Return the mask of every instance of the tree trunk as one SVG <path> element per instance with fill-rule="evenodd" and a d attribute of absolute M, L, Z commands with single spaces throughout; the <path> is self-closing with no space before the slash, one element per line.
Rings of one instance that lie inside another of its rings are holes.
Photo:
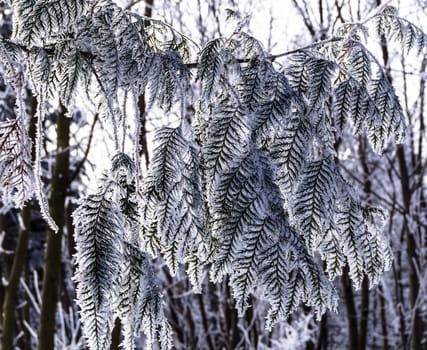
<path fill-rule="evenodd" d="M 24 227 L 20 229 L 17 244 L 16 246 L 14 259 L 7 285 L 3 307 L 3 322 L 2 327 L 3 333 L 2 344 L 1 348 L 4 350 L 14 349 L 13 342 L 15 334 L 16 317 L 15 313 L 18 300 L 19 283 L 27 258 L 27 249 L 30 232 L 31 214 L 31 204 L 27 203 L 20 213 Z"/>
<path fill-rule="evenodd" d="M 196 296 L 200 309 L 203 327 L 203 331 L 207 339 L 208 349 L 213 350 L 215 349 L 211 336 L 209 326 L 206 309 L 206 306 L 203 299 L 203 295 L 201 294 L 196 295 Z"/>
<path fill-rule="evenodd" d="M 370 293 L 369 288 L 369 282 L 367 277 L 365 276 L 364 280 L 363 280 L 361 292 L 362 300 L 360 314 L 360 335 L 359 350 L 363 350 L 367 349 L 367 338 L 368 334 L 369 316 Z"/>
<path fill-rule="evenodd" d="M 387 350 L 388 349 L 389 349 L 388 337 L 387 324 L 387 317 L 385 301 L 382 285 L 379 285 L 378 290 L 378 294 L 380 305 L 381 325 L 382 334 L 381 334 L 383 342 L 383 349 Z"/>
<path fill-rule="evenodd" d="M 368 278 L 365 276 L 362 283 L 361 292 L 361 299 L 362 297 L 360 315 L 359 340 L 359 350 L 364 350 L 366 349 L 368 333 L 369 313 L 370 295 Z M 370 178 L 371 174 L 371 170 L 367 158 L 368 146 L 366 137 L 359 137 L 359 147 L 358 151 L 361 165 L 363 170 L 363 185 L 364 199 L 369 206 L 371 204 L 371 200 L 372 184 Z"/>
<path fill-rule="evenodd" d="M 319 334 L 318 336 L 316 350 L 326 350 L 328 347 L 328 315 L 326 312 L 322 317 L 321 322 L 319 326 Z"/>
<path fill-rule="evenodd" d="M 47 231 L 47 244 L 45 256 L 42 297 L 39 332 L 38 337 L 38 350 L 54 350 L 55 321 L 55 317 L 61 274 L 61 246 L 63 230 L 65 219 L 65 201 L 67 193 L 69 170 L 69 136 L 70 119 L 66 115 L 63 107 L 57 117 L 57 141 L 56 156 L 51 187 L 51 194 L 49 202 L 49 210 L 52 216 L 59 228 L 59 233 L 55 233 L 49 229 Z"/>
<path fill-rule="evenodd" d="M 328 314 L 326 313 L 322 316 L 322 320 L 320 321 L 319 330 L 319 336 L 317 337 L 317 341 L 316 350 L 326 350 L 328 347 Z"/>
<path fill-rule="evenodd" d="M 358 318 L 354 298 L 354 296 L 351 282 L 348 275 L 348 267 L 345 267 L 342 279 L 344 292 L 345 296 L 345 300 L 347 311 L 348 324 L 349 342 L 349 350 L 359 350 L 359 341 Z"/>
<path fill-rule="evenodd" d="M 110 350 L 117 350 L 121 347 L 119 347 L 121 338 L 121 323 L 119 318 L 116 318 L 115 323 L 115 325 L 113 329 L 111 339 L 112 339 L 110 347 Z"/>
<path fill-rule="evenodd" d="M 405 215 L 403 226 L 406 233 L 406 248 L 409 270 L 409 284 L 410 294 L 409 298 L 413 316 L 412 325 L 410 332 L 411 348 L 415 350 L 421 349 L 421 343 L 423 335 L 423 322 L 418 303 L 418 296 L 420 288 L 420 283 L 417 274 L 417 270 L 419 267 L 419 260 L 417 252 L 417 247 L 414 235 L 415 234 L 409 230 L 406 216 Z M 406 162 L 405 152 L 402 145 L 398 145 L 397 152 L 397 156 L 399 165 L 401 186 L 404 205 L 406 215 L 410 213 L 411 192 L 409 174 Z"/>

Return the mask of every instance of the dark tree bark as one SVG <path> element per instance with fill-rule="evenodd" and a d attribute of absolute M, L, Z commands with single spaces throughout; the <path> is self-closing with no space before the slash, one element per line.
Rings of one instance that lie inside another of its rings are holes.
<path fill-rule="evenodd" d="M 49 202 L 49 210 L 60 231 L 56 233 L 49 229 L 47 231 L 47 243 L 45 256 L 40 323 L 38 334 L 38 350 L 54 350 L 55 321 L 56 305 L 58 300 L 59 288 L 61 277 L 61 248 L 63 229 L 65 222 L 65 202 L 69 183 L 68 179 L 69 175 L 69 128 L 71 119 L 66 116 L 65 109 L 63 109 L 58 113 L 56 122 L 57 132 L 57 142 L 55 162 L 51 184 L 51 194 Z"/>
<path fill-rule="evenodd" d="M 369 282 L 367 277 L 365 276 L 362 283 L 361 292 L 361 297 L 362 299 L 361 304 L 360 315 L 359 338 L 359 350 L 365 350 L 367 346 L 368 331 L 370 304 L 370 297 Z M 366 203 L 370 206 L 371 202 L 372 184 L 370 178 L 371 174 L 371 170 L 367 158 L 368 146 L 366 137 L 359 137 L 359 155 L 360 161 L 363 171 L 363 190 Z"/>
<path fill-rule="evenodd" d="M 31 204 L 27 203 L 20 213 L 24 227 L 19 231 L 17 244 L 15 250 L 15 255 L 11 271 L 8 280 L 3 307 L 3 319 L 2 325 L 3 335 L 1 345 L 1 349 L 5 350 L 14 349 L 14 344 L 13 343 L 16 332 L 15 333 L 16 319 L 16 308 L 18 301 L 19 282 L 27 260 L 27 249 L 30 232 L 31 214 Z"/>
<path fill-rule="evenodd" d="M 345 267 L 342 279 L 343 286 L 345 298 L 344 297 L 347 311 L 348 326 L 349 340 L 349 350 L 359 350 L 359 339 L 358 318 L 351 281 L 348 275 L 348 267 Z"/>
<path fill-rule="evenodd" d="M 119 318 L 116 318 L 114 327 L 112 332 L 111 341 L 110 350 L 116 350 L 120 349 L 119 344 L 120 346 L 121 334 L 121 323 Z"/>
<path fill-rule="evenodd" d="M 385 350 L 389 349 L 388 337 L 387 324 L 387 317 L 386 310 L 385 299 L 383 295 L 383 289 L 381 285 L 378 288 L 378 296 L 380 305 L 381 325 L 382 335 L 383 345 L 383 349 Z"/>
<path fill-rule="evenodd" d="M 316 350 L 326 350 L 328 345 L 328 315 L 327 313 L 322 316 L 322 318 L 319 327 L 319 333 L 317 343 Z"/>

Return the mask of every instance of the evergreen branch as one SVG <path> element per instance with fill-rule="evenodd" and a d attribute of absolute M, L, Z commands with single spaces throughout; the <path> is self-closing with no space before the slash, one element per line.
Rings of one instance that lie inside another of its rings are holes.
<path fill-rule="evenodd" d="M 77 267 L 75 279 L 78 283 L 77 288 L 77 300 L 80 307 L 84 331 L 89 347 L 95 350 L 106 349 L 110 341 L 110 333 L 114 320 L 110 300 L 111 296 L 114 295 L 114 283 L 119 276 L 122 259 L 122 244 L 121 240 L 123 228 L 123 218 L 117 205 L 108 196 L 109 185 L 107 183 L 105 188 L 100 188 L 97 194 L 86 197 L 81 203 L 78 209 L 73 213 L 75 230 Z"/>
<path fill-rule="evenodd" d="M 114 109 L 109 98 L 107 97 L 109 96 L 95 68 L 91 63 L 87 57 L 83 56 L 96 79 L 100 88 L 103 93 L 105 98 L 106 98 L 108 108 L 112 122 L 113 126 L 113 135 L 116 153 L 120 150 L 120 146 L 117 121 L 115 117 Z"/>

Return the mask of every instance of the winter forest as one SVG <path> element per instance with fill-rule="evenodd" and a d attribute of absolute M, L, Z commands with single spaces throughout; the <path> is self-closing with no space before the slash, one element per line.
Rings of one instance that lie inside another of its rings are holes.
<path fill-rule="evenodd" d="M 423 0 L 260 0 L 12 0 L 0 2 L 0 350 L 106 349 L 311 350 L 427 349 L 427 135 L 426 130 L 427 2 Z"/>

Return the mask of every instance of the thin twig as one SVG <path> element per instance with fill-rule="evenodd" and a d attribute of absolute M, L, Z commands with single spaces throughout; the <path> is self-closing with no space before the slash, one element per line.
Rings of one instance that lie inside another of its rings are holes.
<path fill-rule="evenodd" d="M 200 50 L 201 50 L 201 46 L 188 36 L 184 34 L 175 28 L 170 24 L 166 22 L 142 15 L 137 14 L 129 11 L 127 11 L 128 14 L 134 17 L 139 19 L 143 19 L 149 22 L 154 22 L 169 28 L 171 31 L 176 33 L 187 40 L 192 43 Z"/>
<path fill-rule="evenodd" d="M 78 164 L 75 170 L 71 176 L 69 182 L 68 186 L 76 179 L 88 157 L 94 133 L 94 129 L 99 117 L 98 113 L 96 113 L 90 129 L 90 132 L 88 141 L 87 146 L 82 159 Z"/>
<path fill-rule="evenodd" d="M 282 53 L 269 55 L 266 57 L 271 61 L 273 61 L 278 58 L 286 56 L 299 52 L 307 50 L 335 42 L 345 40 L 345 37 L 337 36 L 328 39 L 310 44 L 299 48 L 287 51 Z M 185 64 L 188 69 L 193 69 L 198 67 L 198 63 L 196 62 L 193 62 Z M 239 63 L 247 63 L 251 61 L 251 59 L 249 58 L 241 58 L 236 60 Z"/>

